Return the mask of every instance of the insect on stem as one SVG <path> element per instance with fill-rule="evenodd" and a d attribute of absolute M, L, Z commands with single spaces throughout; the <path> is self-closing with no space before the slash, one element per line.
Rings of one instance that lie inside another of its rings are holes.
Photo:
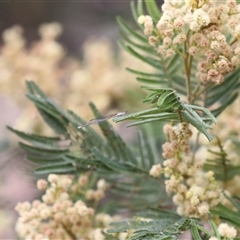
<path fill-rule="evenodd" d="M 127 114 L 127 111 L 122 111 L 124 112 L 120 112 L 113 114 L 108 115 L 98 118 L 92 119 L 87 123 L 83 125 L 78 126 L 79 129 L 93 124 L 97 124 L 97 123 L 105 121 L 114 117 L 123 116 Z"/>

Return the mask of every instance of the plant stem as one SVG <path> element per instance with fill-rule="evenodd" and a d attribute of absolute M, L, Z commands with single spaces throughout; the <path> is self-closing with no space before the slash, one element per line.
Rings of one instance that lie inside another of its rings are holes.
<path fill-rule="evenodd" d="M 77 238 L 67 227 L 63 224 L 62 223 L 63 228 L 72 240 L 77 240 Z"/>
<path fill-rule="evenodd" d="M 192 60 L 193 60 L 192 56 L 190 56 L 188 52 L 187 53 L 188 47 L 189 33 L 190 33 L 188 30 L 187 37 L 187 41 L 185 41 L 184 46 L 185 57 L 184 58 L 184 64 L 186 76 L 186 83 L 187 93 L 188 103 L 190 104 L 192 103 L 191 98 L 191 74 Z"/>
<path fill-rule="evenodd" d="M 224 150 L 221 142 L 219 138 L 217 136 L 216 140 L 217 138 L 217 143 L 220 149 L 220 153 L 222 157 L 221 158 L 221 163 L 223 167 L 223 177 L 224 189 L 226 189 L 227 181 L 228 177 L 227 179 L 228 174 L 227 169 L 227 155 Z"/>
<path fill-rule="evenodd" d="M 195 142 L 195 143 L 192 155 L 191 162 L 193 165 L 195 157 L 197 149 L 198 149 L 199 140 L 200 134 L 200 132 L 198 132 L 197 135 Z"/>
<path fill-rule="evenodd" d="M 207 91 L 205 90 L 207 90 L 213 86 L 214 84 L 215 83 L 211 82 L 207 84 L 202 90 L 197 93 L 198 89 L 199 91 L 198 85 L 194 92 L 192 98 L 192 102 L 194 102 L 199 96 L 205 92 Z"/>

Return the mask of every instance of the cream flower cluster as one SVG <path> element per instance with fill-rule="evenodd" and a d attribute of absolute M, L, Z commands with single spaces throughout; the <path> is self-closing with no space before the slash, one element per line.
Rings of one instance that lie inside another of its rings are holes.
<path fill-rule="evenodd" d="M 61 44 L 56 40 L 63 30 L 60 24 L 53 22 L 54 23 L 41 24 L 39 28 L 40 39 L 30 44 L 24 37 L 24 29 L 19 26 L 14 26 L 3 31 L 2 35 L 3 43 L 0 49 L 0 93 L 12 100 L 21 110 L 21 114 L 16 123 L 15 128 L 25 131 L 51 135 L 52 133 L 48 127 L 44 124 L 35 108 L 25 98 L 26 89 L 25 80 L 32 80 L 36 82 L 46 94 L 49 98 L 53 98 L 61 107 L 73 110 L 87 120 L 93 117 L 88 104 L 90 101 L 95 103 L 100 111 L 104 114 L 108 114 L 108 111 L 119 111 L 125 109 L 128 103 L 137 105 L 138 101 L 130 93 L 135 92 L 139 85 L 134 76 L 125 70 L 126 66 L 135 69 L 140 69 L 151 72 L 152 69 L 139 60 L 122 50 L 116 55 L 110 41 L 106 38 L 89 39 L 82 45 L 83 55 L 81 61 L 69 55 Z"/>
<path fill-rule="evenodd" d="M 165 188 L 167 193 L 172 195 L 173 201 L 177 206 L 177 212 L 178 214 L 190 217 L 207 218 L 210 207 L 215 206 L 222 200 L 222 194 L 218 184 L 214 177 L 214 173 L 210 171 L 205 173 L 202 169 L 202 164 L 200 160 L 195 163 L 192 163 L 190 151 L 189 140 L 192 134 L 186 123 L 182 123 L 180 127 L 172 126 L 168 124 L 163 127 L 168 140 L 163 145 L 163 157 L 166 159 L 163 163 L 162 168 L 160 164 L 154 165 L 150 171 L 150 175 L 157 178 L 160 174 L 164 174 L 166 178 L 165 183 Z"/>
<path fill-rule="evenodd" d="M 239 43 L 240 35 L 240 4 L 237 4 L 235 0 L 227 0 L 224 2 L 220 1 L 194 0 L 177 1 L 173 0 L 166 0 L 162 6 L 163 14 L 155 25 L 151 16 L 140 16 L 138 22 L 144 25 L 144 32 L 148 37 L 150 45 L 155 46 L 158 52 L 162 58 L 167 58 L 179 53 L 184 60 L 189 59 L 188 61 L 196 61 L 197 67 L 196 77 L 203 83 L 211 81 L 218 84 L 222 83 L 226 74 L 232 71 L 240 65 L 240 47 Z"/>
<path fill-rule="evenodd" d="M 2 36 L 4 45 L 2 47 L 0 53 L 0 83 L 1 89 L 12 94 L 16 94 L 18 96 L 19 91 L 24 85 L 25 81 L 34 79 L 41 82 L 46 85 L 46 93 L 51 94 L 55 89 L 55 85 L 58 80 L 59 76 L 56 72 L 58 72 L 58 62 L 65 56 L 65 52 L 61 44 L 56 41 L 56 39 L 60 34 L 62 30 L 61 25 L 57 23 L 42 24 L 39 29 L 41 40 L 34 43 L 32 47 L 28 48 L 26 46 L 26 41 L 23 35 L 23 28 L 17 25 L 3 31 Z M 15 78 L 15 89 L 11 83 L 13 80 Z"/>
<path fill-rule="evenodd" d="M 86 203 L 81 200 L 74 201 L 73 199 L 80 199 L 76 197 L 81 195 L 83 199 L 88 199 L 93 201 L 95 207 L 101 198 L 102 199 L 107 186 L 105 180 L 99 180 L 97 183 L 97 190 L 88 189 L 89 176 L 85 175 L 80 176 L 76 182 L 72 176 L 68 175 L 61 175 L 50 174 L 48 177 L 48 181 L 42 179 L 38 180 L 37 185 L 38 189 L 45 190 L 45 193 L 42 197 L 42 201 L 36 200 L 31 203 L 27 202 L 17 204 L 16 209 L 20 216 L 17 222 L 16 228 L 17 232 L 22 239 L 42 239 L 61 239 L 65 240 L 70 239 L 103 240 L 105 239 L 104 230 L 113 219 L 112 217 L 107 214 L 103 213 L 96 214 L 95 209 L 86 205 Z"/>
<path fill-rule="evenodd" d="M 218 228 L 218 232 L 221 237 L 223 237 L 224 240 L 231 240 L 237 236 L 237 230 L 233 227 L 229 225 L 226 223 L 222 223 L 220 224 L 219 224 Z M 218 240 L 218 238 L 216 237 L 213 237 L 209 238 L 209 240 Z"/>
<path fill-rule="evenodd" d="M 237 235 L 237 230 L 233 227 L 229 225 L 226 223 L 221 223 L 218 227 L 218 231 L 220 236 L 223 237 L 225 238 L 223 239 L 232 239 L 236 237 Z"/>

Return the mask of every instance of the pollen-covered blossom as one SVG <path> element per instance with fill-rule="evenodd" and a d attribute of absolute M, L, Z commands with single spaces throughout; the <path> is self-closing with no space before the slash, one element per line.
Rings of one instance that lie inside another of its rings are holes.
<path fill-rule="evenodd" d="M 221 223 L 218 227 L 218 231 L 220 235 L 220 236 L 230 239 L 235 238 L 237 235 L 237 230 L 233 227 L 229 225 L 226 223 Z"/>
<path fill-rule="evenodd" d="M 161 168 L 161 164 L 156 164 L 155 166 L 154 164 L 150 170 L 149 174 L 154 177 L 156 177 L 160 176 L 162 167 Z"/>
<path fill-rule="evenodd" d="M 152 33 L 153 29 L 153 22 L 152 17 L 147 15 L 148 16 L 141 16 L 138 18 L 138 22 L 141 24 L 144 24 L 144 34 L 148 36 L 149 35 Z"/>
<path fill-rule="evenodd" d="M 202 27 L 207 26 L 210 22 L 210 18 L 207 12 L 206 12 L 202 9 L 196 9 L 193 13 L 192 18 L 190 24 L 190 29 L 195 32 L 199 31 L 201 28 Z"/>
<path fill-rule="evenodd" d="M 218 238 L 216 237 L 211 237 L 207 240 L 218 240 Z"/>
<path fill-rule="evenodd" d="M 160 18 L 151 29 L 151 39 L 155 40 L 148 42 L 155 47 L 161 58 L 166 58 L 171 57 L 180 52 L 183 59 L 187 58 L 189 53 L 193 58 L 192 61 L 198 64 L 204 61 L 207 63 L 203 67 L 195 72 L 195 76 L 204 84 L 210 81 L 220 85 L 224 80 L 225 75 L 232 71 L 236 68 L 240 66 L 240 56 L 235 50 L 239 48 L 240 30 L 240 4 L 237 4 L 235 0 L 228 0 L 224 2 L 214 1 L 201 1 L 189 0 L 184 2 L 169 0 L 165 0 L 162 8 L 163 12 Z M 150 16 L 139 16 L 139 23 L 144 25 L 144 32 L 148 32 L 145 25 L 146 19 Z M 171 54 L 168 53 L 171 49 Z"/>
<path fill-rule="evenodd" d="M 81 175 L 77 181 L 70 175 L 62 175 L 50 174 L 48 177 L 48 181 L 40 179 L 37 184 L 39 189 L 46 189 L 46 191 L 42 198 L 43 201 L 36 200 L 31 203 L 27 202 L 17 204 L 16 209 L 20 216 L 16 225 L 16 230 L 20 238 L 37 240 L 38 239 L 74 239 L 83 239 L 96 240 L 105 239 L 104 230 L 113 219 L 111 216 L 105 213 L 96 214 L 95 209 L 89 206 L 79 198 L 83 194 L 86 198 L 87 191 L 93 190 L 93 197 L 91 200 L 98 202 L 103 196 L 107 186 L 105 181 L 101 179 L 97 182 L 97 190 L 88 189 L 87 185 L 88 181 L 88 175 Z M 101 190 L 101 194 L 97 193 Z M 71 199 L 79 199 L 74 201 Z"/>
<path fill-rule="evenodd" d="M 180 127 L 172 126 L 168 124 L 164 126 L 164 132 L 167 136 L 168 141 L 163 144 L 163 157 L 165 158 L 161 172 L 166 176 L 165 185 L 166 192 L 173 196 L 173 201 L 177 206 L 177 210 L 178 214 L 191 217 L 207 218 L 210 208 L 217 205 L 218 203 L 222 201 L 222 195 L 220 186 L 217 183 L 214 177 L 213 171 L 203 172 L 202 167 L 203 163 L 199 160 L 192 164 L 189 140 L 192 135 L 191 131 L 186 123 L 182 123 Z M 154 169 L 154 165 L 150 171 Z"/>

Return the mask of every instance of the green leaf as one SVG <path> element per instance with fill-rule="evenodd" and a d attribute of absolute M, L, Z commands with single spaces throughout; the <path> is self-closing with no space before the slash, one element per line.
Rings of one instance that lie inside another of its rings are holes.
<path fill-rule="evenodd" d="M 192 222 L 193 225 L 194 223 L 198 230 L 199 230 L 209 236 L 210 236 L 214 235 L 205 228 L 195 222 Z"/>
<path fill-rule="evenodd" d="M 59 137 L 50 137 L 42 136 L 34 134 L 25 133 L 12 128 L 9 126 L 7 126 L 8 130 L 12 131 L 14 133 L 23 139 L 39 147 L 51 149 L 63 149 L 64 147 L 60 145 L 61 138 Z"/>
<path fill-rule="evenodd" d="M 161 65 L 161 62 L 157 59 L 148 57 L 141 54 L 135 51 L 134 49 L 120 41 L 119 44 L 120 46 L 132 55 L 144 62 L 157 69 L 159 69 Z"/>
<path fill-rule="evenodd" d="M 120 31 L 121 36 L 125 41 L 127 43 L 133 47 L 135 47 L 137 49 L 142 50 L 140 51 L 145 52 L 149 55 L 153 55 L 154 56 L 156 55 L 156 51 L 150 46 L 146 43 L 147 44 L 140 44 L 135 42 L 131 39 L 129 35 L 127 35 L 122 31 Z"/>
<path fill-rule="evenodd" d="M 207 93 L 207 97 L 206 102 L 207 106 L 211 106 L 212 105 L 216 102 L 219 101 L 226 99 L 226 98 L 230 92 L 231 93 L 238 88 L 240 83 L 239 80 L 239 76 L 240 70 L 237 70 L 232 73 L 228 74 L 223 83 L 219 85 L 213 85 L 213 86 Z"/>
<path fill-rule="evenodd" d="M 152 108 L 145 110 L 134 113 L 131 113 L 125 116 L 114 117 L 113 120 L 114 122 L 118 122 L 126 120 L 129 120 L 142 119 L 142 117 L 150 115 L 153 116 L 151 115 L 158 117 L 164 117 L 175 116 L 171 114 L 173 113 L 161 113 L 157 107 L 153 107 L 155 108 Z"/>
<path fill-rule="evenodd" d="M 148 84 L 152 85 L 150 84 L 165 86 L 167 87 L 168 85 L 168 81 L 163 79 L 162 80 L 158 79 L 151 79 L 147 78 L 137 77 L 137 81 L 141 82 L 140 83 Z"/>
<path fill-rule="evenodd" d="M 191 233 L 194 239 L 195 240 L 202 240 L 202 239 L 198 231 L 198 230 L 197 226 L 195 222 L 194 221 L 191 225 Z"/>
<path fill-rule="evenodd" d="M 136 169 L 132 169 L 130 166 L 126 166 L 125 164 L 117 162 L 116 159 L 110 159 L 106 156 L 103 155 L 98 149 L 94 147 L 93 150 L 93 152 L 97 160 L 99 161 L 108 168 L 116 172 L 131 172 Z"/>
<path fill-rule="evenodd" d="M 155 164 L 155 161 L 153 153 L 151 148 L 148 142 L 148 141 L 145 140 L 147 139 L 140 130 L 138 133 L 138 141 L 140 153 L 141 161 L 141 167 L 144 169 L 148 170 L 152 167 L 151 166 Z"/>
<path fill-rule="evenodd" d="M 137 24 L 138 24 L 138 19 L 139 13 L 138 13 L 136 8 L 135 3 L 136 2 L 132 1 L 130 3 L 131 12 L 134 19 Z M 138 2 L 139 4 L 139 1 Z"/>
<path fill-rule="evenodd" d="M 217 226 L 214 222 L 215 221 L 209 221 L 209 225 L 210 224 L 213 231 L 215 237 L 216 235 L 217 239 L 221 240 L 221 238 L 219 234 Z"/>
<path fill-rule="evenodd" d="M 145 3 L 149 14 L 153 19 L 156 24 L 160 19 L 161 14 L 160 13 L 159 8 L 156 3 L 155 0 L 146 0 L 144 1 Z"/>
<path fill-rule="evenodd" d="M 34 156 L 28 155 L 27 157 L 27 161 L 28 160 L 36 164 L 49 166 L 53 166 L 57 163 L 58 164 L 66 163 L 67 162 L 60 157 L 53 158 L 49 156 L 42 156 L 44 157 L 38 156 Z"/>
<path fill-rule="evenodd" d="M 140 239 L 168 239 L 166 238 L 174 239 L 185 231 L 190 228 L 191 220 L 191 219 L 186 218 L 182 218 L 176 221 L 175 221 L 168 219 L 164 219 L 152 220 L 148 219 L 147 221 L 141 220 L 134 220 L 118 222 L 114 222 L 110 223 L 110 227 L 112 227 L 106 232 L 111 233 L 116 233 L 129 231 L 133 232 L 133 233 L 130 239 L 139 239 L 139 237 L 141 237 Z"/>
<path fill-rule="evenodd" d="M 29 93 L 31 94 L 35 94 L 38 95 L 43 98 L 46 98 L 46 96 L 38 86 L 32 81 L 26 81 L 26 85 Z"/>
<path fill-rule="evenodd" d="M 176 120 L 174 121 L 177 122 L 178 122 L 177 115 L 171 114 L 169 116 L 157 118 L 150 118 L 150 120 L 147 116 L 146 118 L 148 119 L 144 120 L 137 121 L 133 123 L 127 125 L 127 127 L 130 127 L 139 125 L 149 123 L 158 122 L 156 121 L 163 122 L 167 122 Z"/>
<path fill-rule="evenodd" d="M 155 78 L 155 77 L 159 79 L 160 81 L 160 78 L 164 78 L 164 75 L 159 73 L 148 73 L 135 70 L 128 68 L 125 69 L 130 72 L 138 75 L 142 77 L 147 77 L 151 78 L 151 77 Z"/>
<path fill-rule="evenodd" d="M 67 149 L 53 149 L 41 148 L 28 145 L 25 144 L 20 142 L 19 145 L 22 149 L 26 150 L 28 153 L 36 156 L 49 157 L 54 158 L 58 158 L 65 155 L 65 154 L 69 152 L 69 150 Z"/>
<path fill-rule="evenodd" d="M 143 15 L 144 15 L 143 4 L 143 0 L 138 0 L 137 3 L 137 10 L 138 16 Z"/>
<path fill-rule="evenodd" d="M 239 77 L 240 69 L 238 69 L 233 72 L 228 74 L 225 78 L 224 82 L 222 84 L 216 85 L 212 85 L 206 94 L 206 98 L 205 105 L 209 108 L 218 102 L 219 104 L 220 102 L 220 107 L 215 107 L 212 111 L 216 117 L 217 116 L 220 115 L 222 111 L 236 100 L 238 95 L 238 90 L 240 86 L 240 79 Z"/>
<path fill-rule="evenodd" d="M 68 174 L 76 172 L 76 167 L 72 166 L 74 165 L 70 163 L 59 163 L 59 165 L 54 166 L 50 165 L 52 166 L 46 166 L 37 168 L 35 171 L 36 174 L 48 174 L 52 173 L 59 174 Z"/>
<path fill-rule="evenodd" d="M 240 211 L 234 211 L 231 209 L 220 204 L 215 208 L 210 210 L 212 214 L 219 216 L 222 219 L 228 222 L 234 226 L 238 228 L 240 228 Z"/>
<path fill-rule="evenodd" d="M 137 240 L 146 239 L 147 231 L 145 230 L 146 231 L 136 232 L 133 237 L 132 235 L 129 239 L 130 240 Z"/>
<path fill-rule="evenodd" d="M 185 80 L 182 76 L 176 75 L 171 75 L 172 88 L 175 90 L 176 90 L 176 92 L 183 95 L 184 96 L 188 95 L 187 94 L 186 91 L 186 87 Z"/>
<path fill-rule="evenodd" d="M 117 17 L 117 21 L 119 25 L 124 31 L 132 36 L 138 40 L 143 43 L 148 43 L 148 39 L 147 41 L 146 37 L 142 36 L 142 35 L 137 33 L 136 31 L 132 30 L 133 29 L 129 27 L 121 17 Z"/>
<path fill-rule="evenodd" d="M 53 130 L 58 134 L 66 134 L 66 130 L 65 125 L 69 123 L 66 120 L 63 116 L 63 110 L 62 112 L 53 101 L 49 100 L 48 99 L 45 95 L 35 83 L 31 81 L 27 81 L 27 87 L 29 92 L 26 96 L 33 102 L 44 119 Z"/>
<path fill-rule="evenodd" d="M 206 159 L 206 163 L 203 166 L 204 171 L 213 171 L 216 179 L 222 181 L 222 182 L 226 182 L 232 179 L 234 176 L 239 175 L 240 170 L 240 166 L 238 166 L 231 164 L 231 162 L 228 157 L 228 153 L 224 150 L 223 146 L 220 140 L 217 137 L 217 145 L 219 149 L 218 151 L 212 151 L 211 149 L 207 150 L 214 156 L 213 159 Z"/>
<path fill-rule="evenodd" d="M 202 121 L 199 121 L 186 111 L 184 111 L 183 117 L 185 121 L 191 124 L 207 137 L 209 141 L 212 141 L 213 140 L 213 136 L 208 132 L 206 128 L 203 124 Z"/>
<path fill-rule="evenodd" d="M 113 154 L 113 155 L 118 161 L 122 161 L 131 163 L 137 165 L 137 161 L 138 162 L 136 158 L 132 152 L 127 146 L 126 144 L 122 139 L 112 128 L 110 124 L 107 121 L 99 123 L 99 125 L 108 143 L 112 150 Z M 96 117 L 101 117 L 101 116 L 93 103 L 90 103 L 90 106 L 92 110 Z"/>
<path fill-rule="evenodd" d="M 237 202 L 233 197 L 229 197 L 224 191 L 223 194 L 224 192 L 224 197 L 228 199 L 231 203 L 237 210 L 239 213 L 240 211 L 240 202 Z M 240 197 L 239 192 L 238 195 L 235 197 Z"/>
<path fill-rule="evenodd" d="M 212 111 L 213 115 L 217 117 L 218 116 L 230 105 L 237 99 L 239 94 L 237 93 L 239 92 L 237 92 L 233 94 L 227 98 L 226 99 L 224 102 L 224 104 L 221 104 L 220 107 L 216 108 L 213 110 Z"/>
<path fill-rule="evenodd" d="M 27 96 L 35 105 L 45 121 L 57 134 L 65 134 L 67 131 L 65 127 L 66 122 L 63 121 L 63 119 L 61 119 L 61 113 L 59 113 L 50 105 L 48 101 L 45 100 L 33 95 L 27 94 Z"/>
<path fill-rule="evenodd" d="M 181 216 L 172 211 L 164 210 L 163 210 L 159 208 L 152 208 L 142 212 L 137 213 L 136 217 L 137 216 L 142 217 L 148 219 L 171 219 L 172 221 L 176 221 L 182 218 L 181 217 Z"/>

